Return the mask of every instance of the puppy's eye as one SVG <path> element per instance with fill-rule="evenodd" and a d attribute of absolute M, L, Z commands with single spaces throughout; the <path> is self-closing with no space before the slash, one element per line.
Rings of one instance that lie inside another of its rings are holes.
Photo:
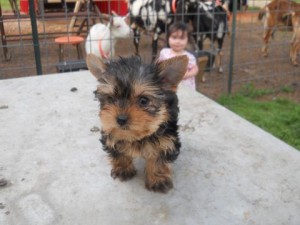
<path fill-rule="evenodd" d="M 148 106 L 150 101 L 147 97 L 140 97 L 138 100 L 138 104 L 142 107 Z"/>

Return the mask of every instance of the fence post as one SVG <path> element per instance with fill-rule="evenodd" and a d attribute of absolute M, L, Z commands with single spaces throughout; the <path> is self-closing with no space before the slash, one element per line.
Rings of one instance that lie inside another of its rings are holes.
<path fill-rule="evenodd" d="M 29 0 L 29 10 L 31 22 L 32 34 L 34 48 L 36 67 L 37 75 L 42 75 L 42 69 L 40 53 L 39 42 L 37 26 L 36 21 L 35 9 L 35 5 L 34 0 Z"/>
<path fill-rule="evenodd" d="M 235 46 L 236 28 L 236 21 L 237 5 L 237 1 L 235 0 L 233 0 L 233 11 L 232 22 L 231 39 L 230 56 L 229 69 L 228 86 L 228 94 L 231 94 L 232 88 L 232 84 L 233 70 L 234 58 Z"/>

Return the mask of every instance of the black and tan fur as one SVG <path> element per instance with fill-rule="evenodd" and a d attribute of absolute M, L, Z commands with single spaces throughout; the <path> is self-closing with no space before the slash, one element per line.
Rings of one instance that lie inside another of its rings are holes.
<path fill-rule="evenodd" d="M 174 161 L 179 154 L 181 145 L 178 134 L 178 127 L 177 123 L 179 110 L 176 90 L 178 85 L 185 73 L 188 61 L 187 56 L 180 56 L 158 63 L 148 65 L 144 65 L 141 61 L 140 57 L 134 56 L 119 59 L 107 62 L 103 62 L 93 55 L 87 55 L 87 65 L 93 75 L 98 79 L 99 83 L 96 93 L 100 101 L 100 112 L 99 114 L 102 126 L 102 134 L 101 141 L 104 149 L 109 155 L 112 166 L 111 175 L 114 178 L 118 178 L 122 181 L 130 179 L 137 174 L 133 162 L 133 158 L 138 157 L 142 157 L 146 160 L 145 171 L 145 184 L 147 189 L 158 192 L 166 192 L 173 187 L 171 176 L 171 168 L 170 163 Z"/>

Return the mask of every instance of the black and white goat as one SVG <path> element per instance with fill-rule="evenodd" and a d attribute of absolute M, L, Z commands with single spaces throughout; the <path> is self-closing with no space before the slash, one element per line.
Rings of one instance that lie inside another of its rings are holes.
<path fill-rule="evenodd" d="M 180 21 L 191 22 L 193 31 L 193 36 L 196 42 L 196 47 L 199 51 L 203 49 L 203 43 L 206 38 L 209 38 L 213 43 L 217 40 L 218 46 L 215 51 L 219 57 L 219 71 L 222 72 L 221 61 L 221 51 L 225 35 L 227 32 L 227 17 L 226 10 L 220 5 L 215 5 L 215 3 L 209 2 L 205 2 L 201 0 L 130 0 L 129 8 L 131 21 L 131 26 L 134 36 L 134 42 L 136 54 L 139 54 L 140 29 L 153 32 L 152 41 L 152 59 L 155 59 L 157 52 L 159 35 L 167 31 L 168 27 L 175 21 L 182 20 Z"/>
<path fill-rule="evenodd" d="M 214 2 L 210 1 L 206 2 L 198 1 L 189 5 L 187 12 L 187 17 L 185 17 L 186 22 L 191 21 L 193 29 L 193 37 L 196 42 L 198 50 L 203 50 L 203 43 L 205 39 L 210 39 L 213 51 L 216 53 L 216 59 L 217 63 L 216 63 L 219 68 L 219 72 L 223 72 L 223 69 L 221 63 L 222 48 L 223 46 L 225 36 L 228 31 L 227 13 L 221 4 L 216 5 Z M 217 42 L 217 48 L 215 48 L 214 43 Z"/>
<path fill-rule="evenodd" d="M 153 32 L 152 41 L 152 59 L 155 59 L 157 53 L 158 41 L 159 35 L 167 31 L 168 27 L 175 21 L 175 17 L 180 18 L 180 14 L 176 12 L 185 13 L 188 6 L 191 2 L 195 2 L 198 0 L 130 0 L 129 8 L 131 21 L 131 27 L 133 31 L 134 37 L 134 43 L 136 54 L 139 54 L 139 50 L 140 34 L 141 30 Z"/>

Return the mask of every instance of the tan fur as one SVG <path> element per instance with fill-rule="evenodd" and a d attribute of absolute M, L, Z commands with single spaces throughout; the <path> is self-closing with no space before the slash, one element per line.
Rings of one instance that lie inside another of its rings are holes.
<path fill-rule="evenodd" d="M 100 92 L 104 94 L 111 95 L 112 95 L 114 90 L 114 86 L 109 84 L 99 84 L 97 88 L 97 92 L 100 93 Z"/>
<path fill-rule="evenodd" d="M 104 107 L 100 113 L 102 124 L 102 128 L 105 133 L 109 133 L 115 138 L 110 141 L 114 142 L 118 142 L 119 140 L 136 141 L 141 139 L 144 137 L 148 136 L 153 133 L 158 129 L 159 125 L 168 120 L 168 117 L 165 106 L 162 106 L 160 110 L 159 115 L 155 117 L 155 120 L 150 116 L 146 114 L 142 110 L 138 108 L 134 105 L 130 106 L 122 111 L 119 107 L 111 106 Z M 123 113 L 127 113 L 126 114 L 130 115 L 130 127 L 127 129 L 120 129 L 118 124 L 116 122 L 116 116 Z"/>
<path fill-rule="evenodd" d="M 135 83 L 134 86 L 134 92 L 135 96 L 144 95 L 150 96 L 154 94 L 153 93 L 158 90 L 157 87 L 154 87 L 150 84 L 144 83 L 140 81 L 137 81 L 136 85 Z M 156 97 L 155 95 L 154 97 Z"/>
<path fill-rule="evenodd" d="M 160 163 L 162 162 L 156 160 L 156 158 L 152 158 L 154 159 L 148 159 L 146 162 L 145 171 L 146 179 L 146 183 L 145 181 L 146 188 L 151 189 L 155 188 L 156 185 L 162 185 L 168 187 L 168 189 L 173 187 L 172 181 L 171 178 L 171 169 L 169 164 L 167 163 Z"/>
<path fill-rule="evenodd" d="M 300 35 L 299 28 L 300 8 L 300 4 L 289 0 L 274 0 L 268 4 L 259 12 L 258 17 L 260 20 L 265 16 L 264 30 L 263 39 L 264 45 L 262 49 L 263 56 L 268 56 L 268 46 L 269 40 L 276 27 L 283 25 L 286 27 L 292 26 L 293 30 L 293 37 L 291 41 L 290 54 L 290 58 L 293 65 L 297 66 L 297 54 L 299 51 L 299 47 Z"/>
<path fill-rule="evenodd" d="M 295 11 L 292 15 L 292 23 L 294 24 L 293 29 L 293 35 L 291 43 L 290 52 L 290 58 L 293 64 L 294 65 L 298 65 L 297 62 L 297 56 L 300 51 L 300 12 L 295 13 Z"/>
<path fill-rule="evenodd" d="M 116 159 L 112 158 L 111 161 L 112 166 L 111 175 L 114 178 L 118 177 L 123 181 L 127 180 L 128 179 L 136 174 L 136 170 L 133 163 L 133 159 L 134 158 L 123 155 L 125 156 L 120 157 Z"/>

